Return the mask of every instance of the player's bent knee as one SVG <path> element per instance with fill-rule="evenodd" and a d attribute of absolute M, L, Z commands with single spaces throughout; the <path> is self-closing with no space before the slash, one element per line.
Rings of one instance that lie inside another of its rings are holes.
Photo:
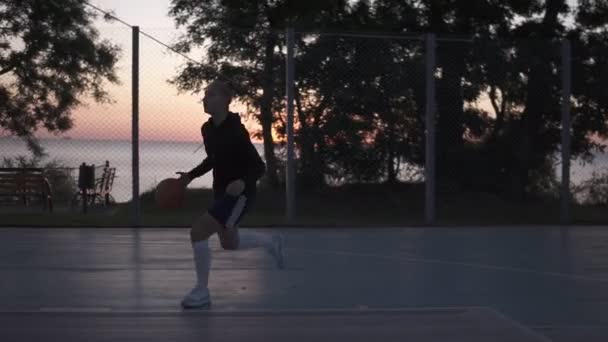
<path fill-rule="evenodd" d="M 233 250 L 238 250 L 239 244 L 239 240 L 237 239 L 229 239 L 227 240 L 220 240 L 221 247 L 225 250 L 230 250 L 235 251 Z"/>
<path fill-rule="evenodd" d="M 193 242 L 205 240 L 207 239 L 221 228 L 221 224 L 215 219 L 207 213 L 196 219 L 192 225 L 190 233 L 191 241 Z"/>

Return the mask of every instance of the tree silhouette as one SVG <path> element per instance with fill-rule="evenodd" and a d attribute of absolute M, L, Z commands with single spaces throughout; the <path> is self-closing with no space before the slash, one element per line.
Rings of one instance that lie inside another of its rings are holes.
<path fill-rule="evenodd" d="M 99 39 L 98 33 L 91 23 L 97 16 L 87 8 L 83 1 L 75 0 L 56 1 L 36 0 L 6 1 L 0 3 L 0 128 L 11 134 L 25 138 L 36 155 L 43 152 L 35 138 L 35 132 L 41 128 L 57 133 L 64 132 L 72 127 L 71 112 L 81 103 L 80 96 L 90 96 L 97 101 L 108 101 L 108 96 L 103 87 L 105 82 L 118 83 L 114 68 L 119 51 L 116 46 Z"/>

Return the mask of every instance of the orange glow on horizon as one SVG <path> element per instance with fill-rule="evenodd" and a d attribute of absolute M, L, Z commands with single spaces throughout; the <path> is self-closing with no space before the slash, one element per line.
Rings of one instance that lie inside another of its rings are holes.
<path fill-rule="evenodd" d="M 176 87 L 167 81 L 176 76 L 180 68 L 186 60 L 179 56 L 168 52 L 165 48 L 144 37 L 140 39 L 139 102 L 139 137 L 141 141 L 175 141 L 201 143 L 200 127 L 209 117 L 202 111 L 201 94 L 179 93 Z M 87 97 L 81 98 L 83 104 L 72 112 L 73 128 L 59 136 L 40 129 L 35 135 L 41 138 L 61 138 L 107 140 L 132 140 L 131 42 L 132 32 L 122 26 L 112 27 L 105 22 L 100 30 L 101 39 L 107 39 L 123 49 L 115 69 L 121 84 L 103 84 L 111 100 L 110 103 L 97 103 Z M 242 119 L 254 142 L 260 143 L 261 139 L 252 137 L 262 129 L 257 121 L 242 115 Z M 173 29 L 146 29 L 151 33 L 170 41 Z M 247 108 L 243 104 L 235 103 L 229 108 L 236 113 L 245 113 Z"/>
<path fill-rule="evenodd" d="M 200 143 L 202 138 L 200 131 L 202 124 L 208 120 L 208 116 L 203 112 L 197 97 L 191 96 L 172 96 L 171 101 L 164 104 L 156 103 L 159 101 L 146 101 L 140 105 L 139 116 L 139 135 L 141 141 L 175 141 Z M 72 116 L 74 123 L 73 128 L 65 133 L 58 136 L 48 133 L 41 132 L 37 135 L 44 138 L 57 137 L 67 137 L 75 139 L 114 140 L 130 140 L 132 136 L 131 130 L 132 128 L 130 94 L 112 95 L 114 103 L 110 104 L 104 104 L 90 103 L 75 110 Z M 242 119 L 254 142 L 261 143 L 260 139 L 254 138 L 254 134 L 260 131 L 261 127 L 256 120 L 247 119 L 243 114 Z M 233 112 L 244 113 L 243 106 L 238 103 L 230 107 Z"/>

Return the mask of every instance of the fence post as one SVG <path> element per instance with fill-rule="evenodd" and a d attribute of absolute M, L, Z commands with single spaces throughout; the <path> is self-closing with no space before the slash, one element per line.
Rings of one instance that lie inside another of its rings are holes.
<path fill-rule="evenodd" d="M 141 206 L 139 192 L 139 27 L 135 25 L 132 29 L 132 212 L 131 227 L 137 227 L 141 225 Z"/>
<path fill-rule="evenodd" d="M 286 92 L 287 102 L 286 106 L 287 114 L 287 124 L 286 128 L 287 138 L 287 150 L 286 175 L 286 218 L 288 222 L 292 222 L 295 217 L 296 200 L 295 196 L 296 190 L 296 173 L 295 166 L 294 143 L 294 80 L 295 76 L 294 53 L 294 32 L 293 28 L 287 28 L 286 33 L 287 58 L 286 61 Z"/>
<path fill-rule="evenodd" d="M 434 34 L 425 34 L 425 56 L 426 60 L 425 64 L 426 68 L 425 76 L 426 94 L 426 103 L 425 142 L 425 224 L 430 225 L 435 223 L 435 207 L 436 203 L 435 194 L 435 105 L 435 93 L 436 47 L 436 39 Z"/>
<path fill-rule="evenodd" d="M 560 201 L 561 203 L 560 220 L 563 225 L 570 223 L 570 201 L 571 197 L 570 190 L 570 169 L 571 147 L 571 117 L 570 108 L 571 86 L 571 45 L 569 40 L 564 40 L 561 47 L 562 81 L 562 100 L 561 113 L 562 127 L 561 131 L 562 159 L 562 175 Z"/>

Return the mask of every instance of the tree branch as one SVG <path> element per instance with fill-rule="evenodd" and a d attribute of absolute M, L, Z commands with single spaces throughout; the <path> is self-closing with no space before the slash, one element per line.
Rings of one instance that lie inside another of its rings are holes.
<path fill-rule="evenodd" d="M 507 105 L 509 100 L 508 99 L 508 95 L 503 89 L 502 91 L 502 95 L 501 112 L 504 119 L 504 117 L 506 113 Z"/>
<path fill-rule="evenodd" d="M 505 106 L 504 91 L 502 94 L 502 102 L 500 108 L 497 102 L 497 89 L 495 85 L 492 85 L 489 96 L 493 107 L 495 111 L 496 115 L 496 123 L 492 132 L 492 137 L 496 137 L 500 130 L 501 130 L 504 123 L 504 112 Z"/>
<path fill-rule="evenodd" d="M 502 114 L 498 104 L 497 102 L 496 93 L 496 88 L 493 84 L 490 88 L 490 92 L 489 95 L 493 109 L 494 109 L 497 119 Z"/>
<path fill-rule="evenodd" d="M 9 65 L 8 67 L 4 69 L 0 69 L 0 76 L 5 74 L 11 71 L 15 68 L 15 65 Z"/>

